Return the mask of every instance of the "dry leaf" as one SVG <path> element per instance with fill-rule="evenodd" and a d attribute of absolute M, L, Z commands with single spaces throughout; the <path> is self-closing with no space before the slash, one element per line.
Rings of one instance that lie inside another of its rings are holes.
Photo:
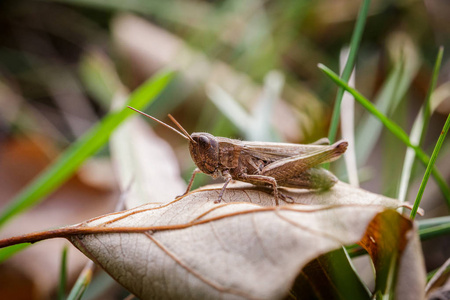
<path fill-rule="evenodd" d="M 75 236 L 70 239 L 75 245 L 139 298 L 146 299 L 174 298 L 179 299 L 218 298 L 275 299 L 286 296 L 299 272 L 311 260 L 342 245 L 357 243 L 362 239 L 369 224 L 379 216 L 388 213 L 385 208 L 396 208 L 400 205 L 397 201 L 354 188 L 346 184 L 340 183 L 332 189 L 323 193 L 310 191 L 290 190 L 285 193 L 294 198 L 295 202 L 308 205 L 289 205 L 273 207 L 273 196 L 244 184 L 238 184 L 227 190 L 224 196 L 224 204 L 214 204 L 220 188 L 211 186 L 193 192 L 183 198 L 165 205 L 149 204 L 127 211 L 100 217 L 82 224 L 82 228 L 127 231 L 131 233 L 111 233 Z M 424 277 L 423 265 L 418 266 L 423 268 L 416 275 Z"/>
<path fill-rule="evenodd" d="M 360 244 L 365 248 L 370 255 L 374 264 L 376 271 L 376 290 L 385 291 L 389 291 L 389 286 L 390 278 L 396 278 L 391 282 L 396 285 L 395 291 L 396 295 L 395 299 L 424 299 L 425 293 L 426 277 L 422 252 L 416 229 L 413 223 L 408 219 L 403 217 L 394 211 L 387 211 L 376 216 L 369 225 L 365 235 Z M 397 262 L 397 275 L 392 274 L 393 266 Z"/>
<path fill-rule="evenodd" d="M 268 192 L 247 184 L 234 184 L 225 192 L 222 204 L 215 204 L 221 186 L 208 186 L 192 192 L 186 196 L 165 204 L 151 203 L 129 210 L 98 217 L 80 224 L 46 232 L 0 241 L 0 247 L 16 242 L 33 241 L 55 237 L 66 237 L 84 253 L 102 267 L 114 278 L 131 292 L 142 299 L 200 299 L 204 298 L 247 299 L 280 299 L 286 296 L 304 266 L 321 255 L 345 245 L 361 242 L 367 246 L 367 240 L 382 247 L 367 247 L 378 262 L 375 250 L 383 254 L 385 235 L 375 234 L 374 229 L 386 233 L 389 242 L 393 237 L 382 223 L 387 220 L 400 220 L 402 230 L 394 231 L 402 247 L 396 253 L 400 254 L 399 276 L 414 270 L 414 276 L 407 277 L 417 293 L 423 295 L 425 272 L 418 245 L 417 238 L 410 221 L 393 210 L 401 205 L 397 201 L 340 183 L 329 190 L 323 192 L 294 189 L 283 189 L 283 193 L 292 197 L 295 204 L 275 206 L 273 196 Z M 405 289 L 405 280 L 400 280 L 401 292 Z M 415 299 L 408 294 L 404 299 Z"/>

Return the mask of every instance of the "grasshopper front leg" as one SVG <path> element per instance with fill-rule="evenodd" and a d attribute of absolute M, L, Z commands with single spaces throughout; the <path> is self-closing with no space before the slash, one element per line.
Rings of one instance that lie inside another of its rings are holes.
<path fill-rule="evenodd" d="M 190 190 L 192 186 L 194 179 L 196 175 L 196 174 L 201 173 L 203 172 L 198 168 L 195 168 L 193 172 L 190 179 L 188 186 L 185 192 L 181 195 L 176 196 L 176 198 L 182 197 L 189 193 Z"/>
<path fill-rule="evenodd" d="M 232 177 L 229 173 L 228 171 L 224 171 L 222 175 L 226 178 L 226 181 L 223 186 L 219 194 L 219 195 L 218 199 L 213 203 L 220 203 L 222 199 L 222 197 L 225 191 L 227 186 L 232 179 Z M 190 179 L 188 186 L 186 190 L 183 194 L 176 197 L 177 198 L 184 196 L 189 193 L 189 192 L 191 188 L 195 177 L 198 173 L 202 173 L 202 172 L 199 168 L 195 168 L 193 172 Z"/>
<path fill-rule="evenodd" d="M 213 203 L 220 203 L 222 199 L 222 197 L 225 191 L 227 186 L 232 179 L 232 177 L 228 170 L 227 170 L 222 173 L 222 174 L 226 179 L 226 180 L 219 194 L 219 195 L 218 199 Z"/>

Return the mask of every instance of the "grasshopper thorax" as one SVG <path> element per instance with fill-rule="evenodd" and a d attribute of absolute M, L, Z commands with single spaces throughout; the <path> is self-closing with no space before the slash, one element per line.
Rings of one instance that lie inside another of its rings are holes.
<path fill-rule="evenodd" d="M 217 169 L 219 164 L 219 144 L 216 138 L 212 135 L 208 133 L 194 133 L 190 135 L 194 141 L 190 141 L 189 146 L 190 153 L 193 160 L 197 166 L 202 172 L 206 174 L 213 175 L 217 173 Z"/>

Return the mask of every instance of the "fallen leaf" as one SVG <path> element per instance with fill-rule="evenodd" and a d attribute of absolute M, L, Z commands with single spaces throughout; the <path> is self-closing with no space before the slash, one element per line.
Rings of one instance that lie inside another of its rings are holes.
<path fill-rule="evenodd" d="M 77 225 L 0 241 L 0 247 L 16 242 L 31 242 L 54 237 L 65 237 L 131 292 L 141 299 L 199 299 L 203 298 L 248 299 L 280 299 L 286 297 L 303 267 L 323 254 L 347 245 L 367 240 L 368 231 L 376 243 L 382 244 L 383 235 L 375 235 L 367 228 L 375 228 L 381 224 L 379 220 L 390 219 L 393 214 L 407 223 L 412 223 L 393 210 L 401 205 L 398 201 L 368 192 L 340 182 L 328 191 L 310 191 L 295 189 L 283 189 L 283 193 L 291 197 L 294 204 L 275 206 L 270 190 L 262 190 L 251 185 L 238 183 L 226 190 L 221 204 L 215 204 L 221 186 L 208 186 L 190 193 L 169 203 L 151 203 L 132 209 L 95 218 Z M 414 264 L 415 276 L 424 278 L 424 266 L 416 259 L 418 243 L 406 242 L 418 236 L 412 231 L 406 231 L 399 239 L 409 260 L 414 259 L 419 263 Z M 424 285 L 418 285 L 414 290 L 423 291 Z M 421 280 L 412 280 L 413 285 Z M 413 251 L 407 251 L 409 246 Z"/>
<path fill-rule="evenodd" d="M 170 298 L 190 299 L 207 298 L 226 298 L 273 299 L 285 297 L 303 266 L 316 257 L 342 246 L 359 242 L 363 237 L 367 227 L 379 214 L 383 214 L 386 207 L 396 208 L 400 205 L 398 201 L 357 189 L 340 182 L 332 189 L 322 192 L 293 189 L 284 190 L 285 194 L 291 196 L 297 204 L 274 207 L 273 196 L 248 184 L 235 184 L 225 192 L 222 205 L 213 204 L 222 186 L 210 186 L 194 191 L 185 197 L 165 205 L 149 204 L 124 212 L 109 215 L 81 224 L 82 228 L 120 230 L 129 227 L 129 232 L 74 236 L 70 239 L 79 249 L 100 265 L 111 275 L 135 295 L 143 299 Z"/>
<path fill-rule="evenodd" d="M 423 257 L 416 229 L 411 221 L 392 210 L 390 210 L 376 216 L 369 225 L 363 239 L 360 243 L 367 251 L 371 257 L 376 271 L 376 283 L 375 290 L 380 291 L 386 295 L 390 290 L 394 291 L 395 295 L 394 299 L 424 299 L 425 295 L 426 275 L 425 273 Z M 395 284 L 395 288 L 390 287 L 391 284 Z"/>

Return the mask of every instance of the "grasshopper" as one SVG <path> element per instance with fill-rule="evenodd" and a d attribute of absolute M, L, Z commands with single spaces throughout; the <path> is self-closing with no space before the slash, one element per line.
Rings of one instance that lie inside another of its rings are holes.
<path fill-rule="evenodd" d="M 193 172 L 186 191 L 182 196 L 186 195 L 190 190 L 196 174 L 204 173 L 214 178 L 221 176 L 226 180 L 215 203 L 220 202 L 228 184 L 232 180 L 238 180 L 260 186 L 272 186 L 276 204 L 279 204 L 278 199 L 287 197 L 278 191 L 278 186 L 287 187 L 324 190 L 332 187 L 338 180 L 332 173 L 325 169 L 318 167 L 318 165 L 336 160 L 346 151 L 348 143 L 342 140 L 330 145 L 328 139 L 324 138 L 312 144 L 273 143 L 269 142 L 252 142 L 214 136 L 208 133 L 202 132 L 189 134 L 169 113 L 169 118 L 174 122 L 181 132 L 169 125 L 147 114 L 128 106 L 131 109 L 155 121 L 176 132 L 189 141 L 190 154 L 197 168 Z"/>

